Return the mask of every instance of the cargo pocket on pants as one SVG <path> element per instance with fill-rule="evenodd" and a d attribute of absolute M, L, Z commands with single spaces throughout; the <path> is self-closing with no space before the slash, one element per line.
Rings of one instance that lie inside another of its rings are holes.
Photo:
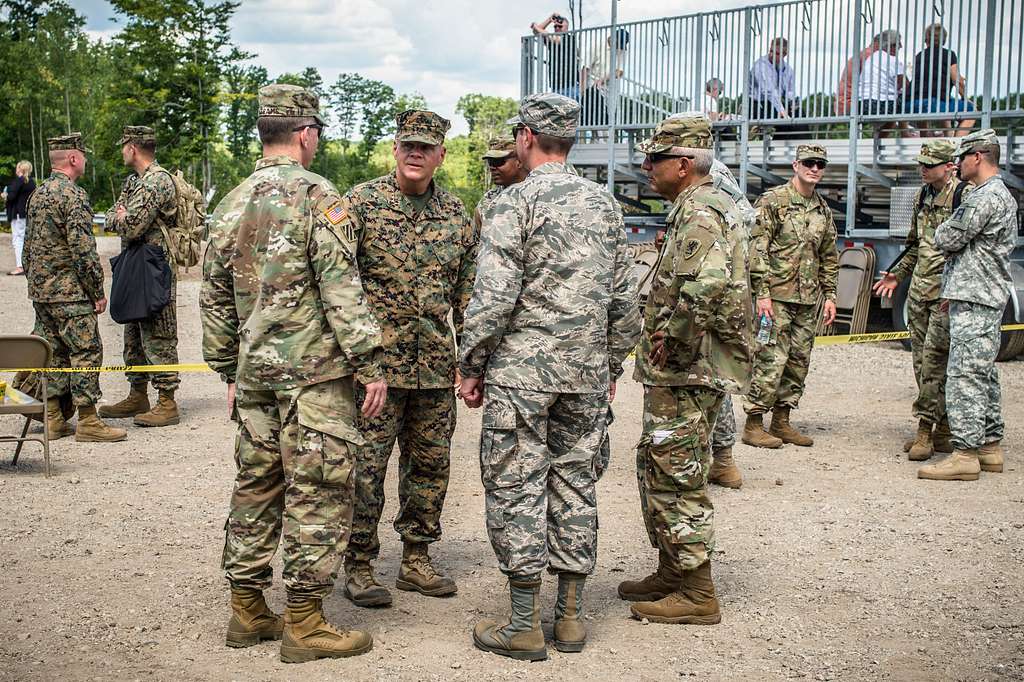
<path fill-rule="evenodd" d="M 327 486 L 341 487 L 349 484 L 353 468 L 355 448 L 362 446 L 364 442 L 360 433 L 350 422 L 352 416 L 337 408 L 312 401 L 300 395 L 296 402 L 298 423 L 301 429 L 306 432 L 300 435 L 300 448 L 319 447 L 321 455 L 319 482 Z M 310 441 L 320 441 L 315 445 Z"/>
<path fill-rule="evenodd" d="M 506 533 L 507 519 L 513 517 L 523 483 L 523 475 L 517 452 L 516 417 L 514 408 L 510 404 L 500 401 L 490 400 L 485 402 L 482 422 L 480 456 L 481 478 L 485 493 L 485 520 L 488 534 L 500 565 L 507 568 L 511 558 L 511 550 Z"/>
<path fill-rule="evenodd" d="M 676 421 L 665 423 L 645 434 L 640 446 L 646 446 L 648 453 L 648 486 L 653 492 L 671 492 L 695 490 L 705 485 L 707 472 L 702 461 L 700 435 L 698 429 L 700 416 L 681 422 Z"/>

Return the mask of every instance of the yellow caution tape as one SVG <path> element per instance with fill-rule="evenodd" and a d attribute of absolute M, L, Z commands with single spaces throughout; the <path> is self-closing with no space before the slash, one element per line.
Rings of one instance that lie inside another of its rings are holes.
<path fill-rule="evenodd" d="M 207 365 L 200 363 L 185 364 L 153 365 L 126 366 L 128 365 L 79 368 L 0 368 L 0 372 L 16 372 L 20 371 L 35 372 L 62 373 L 115 372 L 157 373 L 176 372 L 207 372 L 212 371 Z M 815 336 L 815 345 L 822 346 L 869 343 L 906 340 L 910 338 L 909 332 L 882 332 L 850 335 Z M 1001 331 L 1024 331 L 1024 324 L 1010 324 L 1001 327 Z"/>

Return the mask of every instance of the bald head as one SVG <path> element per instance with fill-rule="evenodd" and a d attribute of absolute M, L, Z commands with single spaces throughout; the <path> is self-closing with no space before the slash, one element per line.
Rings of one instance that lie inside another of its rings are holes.
<path fill-rule="evenodd" d="M 67 174 L 72 180 L 76 180 L 84 173 L 85 165 L 85 155 L 81 150 L 72 149 L 70 150 L 53 150 L 49 151 L 49 160 L 52 169 Z"/>

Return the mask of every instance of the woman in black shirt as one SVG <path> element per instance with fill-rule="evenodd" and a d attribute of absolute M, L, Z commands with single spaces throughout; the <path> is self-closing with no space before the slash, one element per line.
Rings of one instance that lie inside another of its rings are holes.
<path fill-rule="evenodd" d="M 943 46 L 947 37 L 947 31 L 938 23 L 929 26 L 925 29 L 924 38 L 925 47 L 914 57 L 913 74 L 910 91 L 910 111 L 916 113 L 959 113 L 972 112 L 976 109 L 971 101 L 965 98 L 965 78 L 960 74 L 957 53 Z M 966 135 L 976 122 L 971 119 L 960 121 L 954 134 L 958 136 Z M 952 120 L 940 121 L 941 126 L 947 129 L 952 127 Z M 951 91 L 954 85 L 957 89 L 957 97 L 951 96 Z M 938 131 L 932 131 L 936 135 L 943 135 Z"/>

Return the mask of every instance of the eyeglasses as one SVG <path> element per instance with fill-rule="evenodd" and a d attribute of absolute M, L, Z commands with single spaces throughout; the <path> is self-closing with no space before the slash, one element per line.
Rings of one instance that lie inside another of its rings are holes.
<path fill-rule="evenodd" d="M 805 159 L 800 162 L 805 168 L 811 169 L 816 168 L 823 170 L 827 167 L 827 162 L 823 160 L 817 159 Z"/>
<path fill-rule="evenodd" d="M 296 127 L 292 129 L 292 132 L 299 132 L 308 128 L 313 128 L 317 130 L 318 134 L 322 136 L 324 129 L 325 131 L 326 126 L 322 124 L 315 123 L 313 124 L 309 124 Z"/>
<path fill-rule="evenodd" d="M 487 164 L 492 167 L 499 167 L 503 165 L 511 159 L 512 155 L 499 158 L 488 157 L 485 160 Z"/>
<path fill-rule="evenodd" d="M 693 159 L 695 157 L 688 155 L 677 155 L 661 153 L 651 153 L 646 156 L 652 164 L 656 164 L 666 160 L 675 159 L 677 160 L 683 158 Z"/>

